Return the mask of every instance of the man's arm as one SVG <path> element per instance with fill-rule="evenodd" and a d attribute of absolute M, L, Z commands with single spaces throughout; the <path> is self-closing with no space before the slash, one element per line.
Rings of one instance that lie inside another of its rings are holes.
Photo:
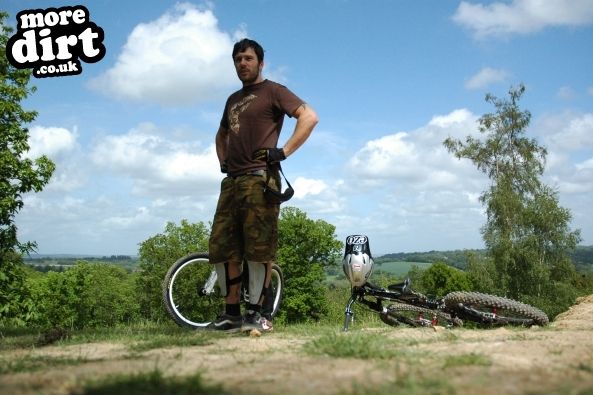
<path fill-rule="evenodd" d="M 294 131 L 292 135 L 284 145 L 283 150 L 286 157 L 287 157 L 296 151 L 309 137 L 313 129 L 317 124 L 319 120 L 317 115 L 311 106 L 304 104 L 298 107 L 292 115 L 297 119 Z"/>
<path fill-rule="evenodd" d="M 215 137 L 216 151 L 219 162 L 222 169 L 222 166 L 227 157 L 228 139 L 229 134 L 227 129 L 221 126 L 220 126 Z"/>

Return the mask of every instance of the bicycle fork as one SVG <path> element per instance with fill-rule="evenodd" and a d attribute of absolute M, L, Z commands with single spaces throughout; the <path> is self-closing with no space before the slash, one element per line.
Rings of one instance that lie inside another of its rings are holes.
<path fill-rule="evenodd" d="M 352 294 L 346 306 L 345 312 L 345 316 L 343 330 L 344 332 L 348 331 L 350 323 L 353 321 L 354 317 L 354 311 L 352 310 L 352 306 L 356 300 L 357 296 L 358 295 Z"/>

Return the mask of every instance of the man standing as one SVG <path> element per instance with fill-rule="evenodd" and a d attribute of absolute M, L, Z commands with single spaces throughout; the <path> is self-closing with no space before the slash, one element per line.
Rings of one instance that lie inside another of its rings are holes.
<path fill-rule="evenodd" d="M 210 329 L 230 332 L 256 329 L 269 332 L 272 328 L 270 318 L 263 317 L 261 307 L 265 290 L 270 284 L 272 264 L 277 258 L 279 203 L 265 198 L 264 186 L 280 191 L 279 162 L 293 154 L 307 139 L 318 121 L 315 111 L 286 87 L 262 77 L 264 62 L 264 50 L 257 42 L 245 38 L 234 45 L 232 56 L 237 74 L 243 86 L 228 98 L 216 137 L 216 149 L 222 172 L 228 175 L 221 181 L 221 190 L 213 223 L 209 244 L 209 259 L 215 266 L 218 276 L 218 282 L 225 300 L 225 312 L 210 324 Z M 249 289 L 250 301 L 244 316 L 241 315 L 240 300 L 241 273 L 243 260 L 247 261 L 249 272 Z M 296 118 L 297 122 L 291 136 L 281 149 L 277 145 L 285 114 Z"/>

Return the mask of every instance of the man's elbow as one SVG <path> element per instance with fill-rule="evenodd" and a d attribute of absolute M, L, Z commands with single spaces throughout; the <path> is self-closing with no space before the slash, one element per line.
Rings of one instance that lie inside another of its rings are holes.
<path fill-rule="evenodd" d="M 308 120 L 311 125 L 312 128 L 316 126 L 318 124 L 319 120 L 319 118 L 316 112 L 311 108 L 309 108 L 308 111 Z"/>

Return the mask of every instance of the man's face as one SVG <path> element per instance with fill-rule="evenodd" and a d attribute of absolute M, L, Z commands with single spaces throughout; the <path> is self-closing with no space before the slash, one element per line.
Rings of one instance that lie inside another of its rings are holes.
<path fill-rule="evenodd" d="M 244 85 L 248 85 L 259 82 L 261 71 L 263 67 L 263 62 L 259 62 L 258 58 L 252 47 L 248 47 L 244 52 L 237 53 L 234 58 L 234 63 L 238 77 L 242 81 Z"/>

